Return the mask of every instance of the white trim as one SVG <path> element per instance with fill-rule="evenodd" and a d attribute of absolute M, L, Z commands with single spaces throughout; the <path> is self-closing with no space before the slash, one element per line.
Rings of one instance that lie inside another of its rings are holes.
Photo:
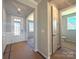
<path fill-rule="evenodd" d="M 26 41 L 28 41 L 28 21 L 26 16 L 26 26 L 25 24 L 26 28 Z"/>
<path fill-rule="evenodd" d="M 51 59 L 49 55 L 46 59 Z"/>
<path fill-rule="evenodd" d="M 38 49 L 34 49 L 35 52 L 38 52 Z"/>
<path fill-rule="evenodd" d="M 50 3 L 48 3 L 48 12 L 47 10 L 48 14 L 48 56 L 50 56 L 52 55 L 52 44 L 51 39 L 52 41 L 52 37 L 51 33 L 52 35 L 51 30 L 51 6 L 54 6 Z M 50 57 L 48 57 L 48 58 L 49 58 Z"/>
<path fill-rule="evenodd" d="M 50 23 L 51 19 L 51 15 L 50 17 L 51 13 L 51 10 L 50 3 L 48 3 L 48 9 L 47 7 L 48 11 L 47 10 L 48 14 L 48 55 L 51 54 L 50 50 L 51 50 L 50 46 L 51 47 L 50 43 L 51 39 L 51 32 L 50 34 L 51 28 L 51 24 L 50 26 L 51 22 Z"/>
<path fill-rule="evenodd" d="M 38 50 L 39 53 L 47 59 L 48 58 L 45 54 Z"/>
<path fill-rule="evenodd" d="M 45 54 L 40 51 L 36 50 L 32 50 L 35 52 L 39 52 L 45 59 L 50 59 L 50 56 L 46 56 Z"/>
<path fill-rule="evenodd" d="M 45 59 L 50 59 L 50 56 L 46 56 L 45 54 L 40 51 L 38 51 L 41 55 L 45 57 Z"/>
<path fill-rule="evenodd" d="M 35 49 L 37 52 L 38 48 L 38 43 L 37 40 L 38 42 L 37 37 L 37 6 L 35 9 Z"/>

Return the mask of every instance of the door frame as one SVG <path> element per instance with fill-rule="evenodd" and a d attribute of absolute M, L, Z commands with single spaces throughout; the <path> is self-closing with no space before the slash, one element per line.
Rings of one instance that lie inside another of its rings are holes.
<path fill-rule="evenodd" d="M 52 34 L 51 36 L 52 38 L 51 37 L 52 42 L 51 40 L 52 46 L 52 53 L 53 55 L 53 25 L 52 26 L 53 22 L 53 4 L 51 7 L 51 34 Z"/>

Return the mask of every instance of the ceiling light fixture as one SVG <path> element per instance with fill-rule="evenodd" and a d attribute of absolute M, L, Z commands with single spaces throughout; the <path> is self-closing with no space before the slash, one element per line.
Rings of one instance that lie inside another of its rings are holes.
<path fill-rule="evenodd" d="M 20 8 L 17 9 L 20 13 L 21 9 Z"/>

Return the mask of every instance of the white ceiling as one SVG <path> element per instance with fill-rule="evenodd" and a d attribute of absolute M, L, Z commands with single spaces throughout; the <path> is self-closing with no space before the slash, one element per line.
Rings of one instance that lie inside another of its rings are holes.
<path fill-rule="evenodd" d="M 27 5 L 25 5 L 21 3 L 16 0 L 6 0 L 2 3 L 5 5 L 5 8 L 8 14 L 16 16 L 26 16 L 34 10 L 35 9 Z M 20 8 L 22 10 L 20 12 L 16 9 Z"/>

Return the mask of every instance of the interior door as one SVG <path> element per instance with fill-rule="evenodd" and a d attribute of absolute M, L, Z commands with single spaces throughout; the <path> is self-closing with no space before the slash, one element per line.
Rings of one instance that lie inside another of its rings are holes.
<path fill-rule="evenodd" d="M 53 20 L 53 53 L 56 53 L 54 52 L 58 49 L 59 41 L 59 35 L 58 28 L 58 24 L 57 20 Z"/>
<path fill-rule="evenodd" d="M 58 47 L 59 43 L 59 21 L 58 12 L 58 8 L 57 10 L 56 6 L 53 5 L 51 8 L 53 9 L 51 9 L 52 11 L 52 15 L 51 13 L 52 19 L 51 17 L 52 21 L 52 35 L 53 47 L 53 53 L 55 53 L 59 46 Z"/>

